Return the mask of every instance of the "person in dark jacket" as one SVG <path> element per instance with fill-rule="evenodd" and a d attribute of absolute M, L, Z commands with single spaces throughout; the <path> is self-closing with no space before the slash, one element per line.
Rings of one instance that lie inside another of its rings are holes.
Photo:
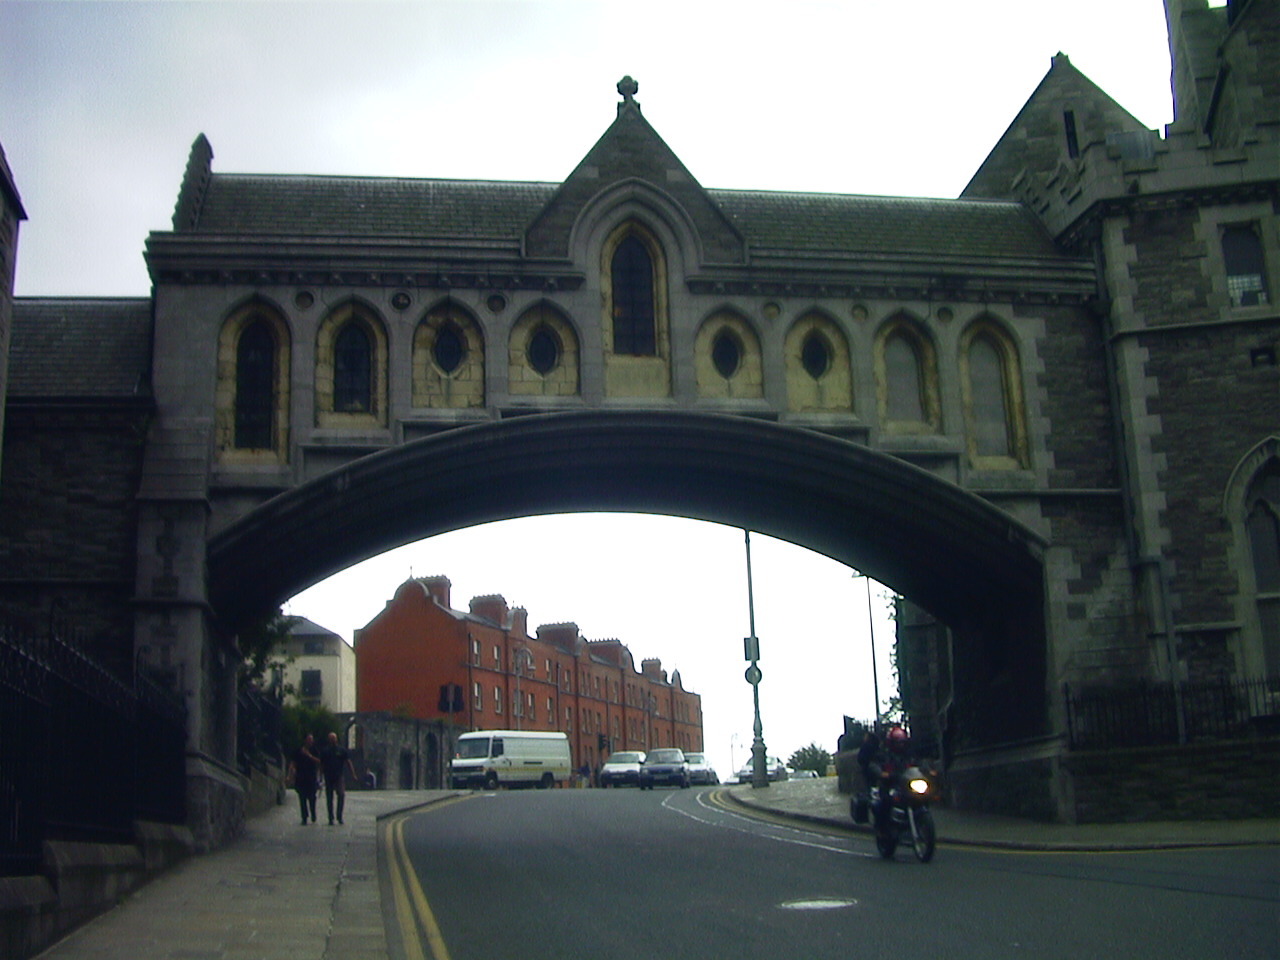
<path fill-rule="evenodd" d="M 298 793 L 302 825 L 307 825 L 309 816 L 312 823 L 316 822 L 316 806 L 320 760 L 315 751 L 313 734 L 307 734 L 303 743 L 291 758 L 287 776 Z"/>

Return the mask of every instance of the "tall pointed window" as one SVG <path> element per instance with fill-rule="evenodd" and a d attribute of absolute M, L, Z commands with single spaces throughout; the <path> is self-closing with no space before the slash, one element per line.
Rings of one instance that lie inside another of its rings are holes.
<path fill-rule="evenodd" d="M 966 436 L 970 462 L 979 469 L 1014 469 L 1027 466 L 1028 453 L 1017 349 L 1002 325 L 995 318 L 985 317 L 974 322 L 961 337 L 961 363 L 962 391 Z"/>
<path fill-rule="evenodd" d="M 339 412 L 370 412 L 372 408 L 372 376 L 373 352 L 369 334 L 359 321 L 353 319 L 342 327 L 334 343 L 334 411 Z"/>
<path fill-rule="evenodd" d="M 887 381 L 887 418 L 892 421 L 907 422 L 922 422 L 926 419 L 921 360 L 915 343 L 905 335 L 897 333 L 888 338 L 884 347 L 884 362 Z"/>
<path fill-rule="evenodd" d="M 1000 352 L 988 336 L 974 337 L 969 350 L 969 372 L 971 396 L 971 421 L 974 451 L 980 456 L 1008 456 L 1012 454 L 1008 427 L 1007 400 Z"/>
<path fill-rule="evenodd" d="M 654 271 L 652 259 L 643 242 L 633 234 L 621 240 L 613 256 L 611 268 L 613 306 L 613 349 L 616 354 L 640 356 L 653 356 L 657 353 L 654 293 Z"/>
<path fill-rule="evenodd" d="M 234 446 L 238 449 L 269 449 L 273 447 L 273 420 L 275 408 L 275 340 L 269 324 L 264 319 L 255 319 L 243 329 L 236 346 L 236 374 Z"/>

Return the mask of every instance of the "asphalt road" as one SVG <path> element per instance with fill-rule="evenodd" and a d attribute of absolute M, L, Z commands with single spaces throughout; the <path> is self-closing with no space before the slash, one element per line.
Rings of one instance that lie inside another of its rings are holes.
<path fill-rule="evenodd" d="M 1280 955 L 1280 858 L 1273 847 L 1097 854 L 998 852 L 943 846 L 927 866 L 902 849 L 892 863 L 879 859 L 869 838 L 758 820 L 721 805 L 714 788 L 685 790 L 568 790 L 480 793 L 401 818 L 392 839 L 398 855 L 383 879 L 389 943 L 396 958 L 441 960 L 695 958 L 854 958 L 859 957 L 1032 958 L 1275 958 Z"/>

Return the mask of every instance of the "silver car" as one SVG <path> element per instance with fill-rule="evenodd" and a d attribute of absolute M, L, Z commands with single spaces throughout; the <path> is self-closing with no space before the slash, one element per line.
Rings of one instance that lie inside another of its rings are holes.
<path fill-rule="evenodd" d="M 696 752 L 686 752 L 685 756 L 688 766 L 690 784 L 715 785 L 720 783 L 719 778 L 715 770 L 707 759 L 704 753 Z"/>

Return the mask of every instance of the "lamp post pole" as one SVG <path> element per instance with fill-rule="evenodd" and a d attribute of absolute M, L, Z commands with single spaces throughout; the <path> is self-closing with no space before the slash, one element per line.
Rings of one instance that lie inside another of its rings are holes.
<path fill-rule="evenodd" d="M 853 577 L 863 579 L 866 585 L 867 606 L 868 614 L 871 661 L 871 668 L 875 701 L 875 706 L 872 719 L 873 727 L 878 726 L 880 715 L 880 701 L 874 633 L 874 620 L 870 587 L 870 578 L 863 573 L 855 572 Z"/>
<path fill-rule="evenodd" d="M 759 685 L 762 675 L 758 666 L 759 646 L 755 631 L 754 608 L 750 540 L 750 530 L 744 530 L 746 554 L 748 598 L 750 635 L 745 642 L 746 659 L 751 661 L 745 675 L 753 690 L 753 703 L 754 709 L 752 755 L 752 788 L 768 787 L 770 783 L 766 763 L 766 748 L 762 735 L 762 725 L 759 698 Z"/>

